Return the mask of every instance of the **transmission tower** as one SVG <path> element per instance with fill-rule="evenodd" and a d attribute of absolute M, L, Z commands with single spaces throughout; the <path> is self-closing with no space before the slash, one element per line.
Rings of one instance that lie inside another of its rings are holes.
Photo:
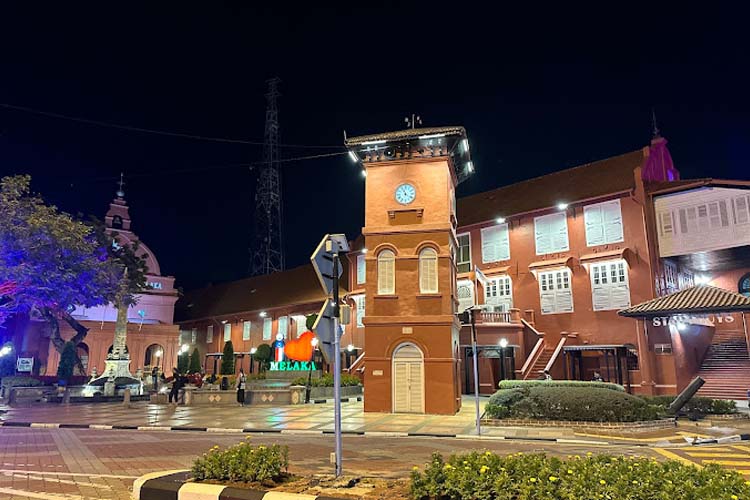
<path fill-rule="evenodd" d="M 279 163 L 279 128 L 277 99 L 280 94 L 278 87 L 281 81 L 278 77 L 267 80 L 268 90 L 265 96 L 267 101 L 264 140 L 263 163 L 259 171 L 259 177 L 256 190 L 255 205 L 255 224 L 254 243 L 251 248 L 250 274 L 254 276 L 270 274 L 284 269 L 284 259 L 282 241 L 282 214 L 281 183 Z"/>

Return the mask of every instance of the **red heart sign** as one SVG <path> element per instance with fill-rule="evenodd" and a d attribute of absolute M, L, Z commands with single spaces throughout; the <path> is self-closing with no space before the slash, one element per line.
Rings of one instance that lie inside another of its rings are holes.
<path fill-rule="evenodd" d="M 316 336 L 310 331 L 306 331 L 298 338 L 293 340 L 287 341 L 284 347 L 284 351 L 287 358 L 297 361 L 310 361 L 312 357 L 313 351 L 312 340 Z"/>

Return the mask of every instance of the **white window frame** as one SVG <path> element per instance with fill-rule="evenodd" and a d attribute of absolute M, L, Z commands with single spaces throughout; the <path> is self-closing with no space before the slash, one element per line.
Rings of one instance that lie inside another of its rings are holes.
<path fill-rule="evenodd" d="M 622 259 L 594 262 L 589 265 L 589 270 L 592 293 L 592 307 L 594 311 L 619 310 L 630 306 L 629 269 L 626 261 Z M 616 301 L 615 298 L 618 292 L 627 294 L 627 300 Z"/>
<path fill-rule="evenodd" d="M 213 325 L 208 325 L 207 327 L 206 340 L 207 344 L 209 344 L 213 342 L 213 337 L 214 329 Z"/>
<path fill-rule="evenodd" d="M 262 336 L 262 340 L 271 340 L 273 334 L 272 329 L 273 323 L 273 319 L 269 317 L 264 318 Z"/>
<path fill-rule="evenodd" d="M 366 264 L 365 255 L 360 253 L 356 258 L 356 284 L 358 285 L 366 283 Z"/>
<path fill-rule="evenodd" d="M 223 325 L 223 338 L 224 342 L 232 341 L 231 340 L 231 333 L 232 327 L 231 322 L 228 322 Z"/>
<path fill-rule="evenodd" d="M 384 249 L 378 253 L 377 263 L 378 295 L 395 295 L 395 253 L 389 249 Z"/>
<path fill-rule="evenodd" d="M 363 320 L 365 313 L 365 295 L 363 294 L 353 295 L 352 298 L 355 303 L 355 313 L 356 317 L 355 322 L 356 327 L 360 328 L 364 327 Z"/>
<path fill-rule="evenodd" d="M 433 247 L 426 247 L 419 252 L 419 275 L 420 293 L 427 294 L 434 293 L 438 293 L 438 253 Z"/>
<path fill-rule="evenodd" d="M 561 210 L 561 212 L 535 217 L 534 222 L 535 247 L 536 255 L 543 255 L 569 251 L 569 237 L 567 219 L 567 212 Z M 556 229 L 549 229 L 555 223 L 560 226 L 560 218 L 565 223 Z M 564 237 L 565 245 L 559 244 L 555 245 L 555 241 Z M 546 248 L 539 244 L 545 240 L 548 240 L 548 247 Z"/>
<path fill-rule="evenodd" d="M 481 243 L 482 263 L 486 264 L 496 262 L 510 260 L 510 241 L 509 226 L 507 223 L 503 223 L 481 229 L 480 233 L 481 237 Z"/>
<path fill-rule="evenodd" d="M 197 342 L 197 328 L 192 328 L 191 331 L 191 344 L 196 344 Z"/>
<path fill-rule="evenodd" d="M 538 275 L 540 298 L 540 310 L 542 315 L 553 314 L 566 314 L 574 312 L 574 305 L 572 287 L 572 274 L 569 268 L 559 268 L 546 271 L 540 271 Z M 552 301 L 552 308 L 545 311 L 545 294 L 547 299 Z M 570 306 L 569 309 L 565 306 L 569 302 Z"/>
<path fill-rule="evenodd" d="M 584 206 L 584 222 L 586 237 L 586 245 L 589 247 L 624 242 L 624 233 L 621 203 L 619 199 L 603 202 Z"/>
<path fill-rule="evenodd" d="M 296 325 L 296 336 L 299 337 L 307 330 L 306 321 L 307 323 L 307 317 L 304 315 L 293 315 L 293 319 Z"/>
<path fill-rule="evenodd" d="M 468 232 L 462 233 L 456 236 L 457 245 L 456 252 L 456 265 L 459 274 L 462 273 L 469 272 L 472 270 L 471 247 L 471 234 Z M 468 238 L 468 260 L 463 261 L 459 261 L 462 253 L 461 248 L 461 243 L 460 241 L 462 237 Z M 468 264 L 468 270 L 461 270 L 461 265 L 465 265 Z"/>
<path fill-rule="evenodd" d="M 513 307 L 513 286 L 511 277 L 506 275 L 487 277 L 487 282 L 484 288 L 485 294 L 485 304 L 493 306 L 502 306 L 506 312 Z"/>
<path fill-rule="evenodd" d="M 242 339 L 243 341 L 247 341 L 251 339 L 251 333 L 252 323 L 253 322 L 245 320 L 247 321 L 243 321 L 243 328 Z"/>
<path fill-rule="evenodd" d="M 457 280 L 456 294 L 456 298 L 459 302 L 458 307 L 458 313 L 461 313 L 467 309 L 476 305 L 476 294 L 475 285 L 473 281 L 465 279 Z M 460 296 L 463 290 L 468 290 L 470 295 L 468 298 L 470 300 L 464 300 L 464 303 L 462 307 L 462 299 Z"/>

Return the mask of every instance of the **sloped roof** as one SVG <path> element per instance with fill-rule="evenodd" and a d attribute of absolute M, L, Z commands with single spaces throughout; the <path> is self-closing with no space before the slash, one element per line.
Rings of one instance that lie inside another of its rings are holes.
<path fill-rule="evenodd" d="M 175 323 L 258 311 L 271 310 L 275 308 L 300 304 L 322 303 L 326 298 L 313 267 L 309 264 L 285 271 L 219 284 L 188 292 L 177 302 Z M 342 282 L 346 283 L 346 272 L 342 277 Z M 342 288 L 340 293 L 345 295 L 346 291 Z M 345 270 L 349 267 L 344 265 Z"/>
<path fill-rule="evenodd" d="M 629 317 L 647 317 L 680 314 L 706 314 L 750 311 L 750 298 L 724 289 L 707 285 L 699 285 L 642 303 L 617 312 L 619 315 Z"/>
<path fill-rule="evenodd" d="M 697 188 L 705 186 L 716 187 L 741 188 L 746 188 L 750 187 L 750 181 L 707 178 L 697 178 L 695 179 L 683 179 L 676 181 L 667 181 L 647 184 L 647 192 L 654 194 L 665 194 L 671 192 Z"/>
<path fill-rule="evenodd" d="M 492 220 L 500 216 L 504 217 L 554 207 L 560 202 L 571 203 L 630 190 L 635 188 L 634 170 L 643 163 L 645 157 L 643 149 L 587 164 L 559 171 L 478 194 L 461 198 L 457 202 L 457 217 L 460 225 L 465 226 Z"/>
<path fill-rule="evenodd" d="M 445 126 L 443 127 L 420 128 L 414 129 L 403 129 L 395 131 L 372 134 L 348 138 L 344 143 L 348 146 L 355 146 L 360 145 L 366 142 L 377 141 L 393 141 L 417 139 L 421 136 L 437 134 L 454 135 L 458 135 L 465 136 L 466 134 L 464 127 L 458 126 Z"/>

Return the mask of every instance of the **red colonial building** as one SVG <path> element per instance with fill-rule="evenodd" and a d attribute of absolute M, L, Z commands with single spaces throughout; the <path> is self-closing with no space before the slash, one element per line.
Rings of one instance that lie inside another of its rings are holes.
<path fill-rule="evenodd" d="M 457 393 L 473 391 L 471 326 L 460 323 L 455 314 L 474 308 L 480 368 L 480 391 L 490 395 L 502 378 L 533 379 L 548 369 L 554 378 L 590 380 L 597 374 L 638 394 L 675 394 L 700 373 L 707 381 L 703 394 L 744 399 L 750 374 L 744 315 L 737 312 L 667 320 L 664 325 L 620 316 L 617 311 L 696 285 L 711 285 L 750 295 L 750 182 L 708 179 L 682 180 L 668 152 L 666 139 L 657 136 L 642 149 L 455 200 L 457 182 L 473 170 L 465 131 L 460 126 L 435 129 L 415 129 L 349 139 L 346 146 L 366 172 L 364 233 L 352 242 L 349 260 L 347 298 L 355 313 L 342 341 L 347 370 L 364 377 L 366 410 L 451 413 L 461 404 Z M 189 339 L 207 354 L 209 372 L 226 339 L 232 339 L 237 351 L 247 353 L 261 342 L 271 343 L 278 332 L 290 339 L 303 331 L 302 315 L 318 311 L 324 298 L 310 266 L 212 287 L 186 295 L 177 314 L 184 341 Z"/>

